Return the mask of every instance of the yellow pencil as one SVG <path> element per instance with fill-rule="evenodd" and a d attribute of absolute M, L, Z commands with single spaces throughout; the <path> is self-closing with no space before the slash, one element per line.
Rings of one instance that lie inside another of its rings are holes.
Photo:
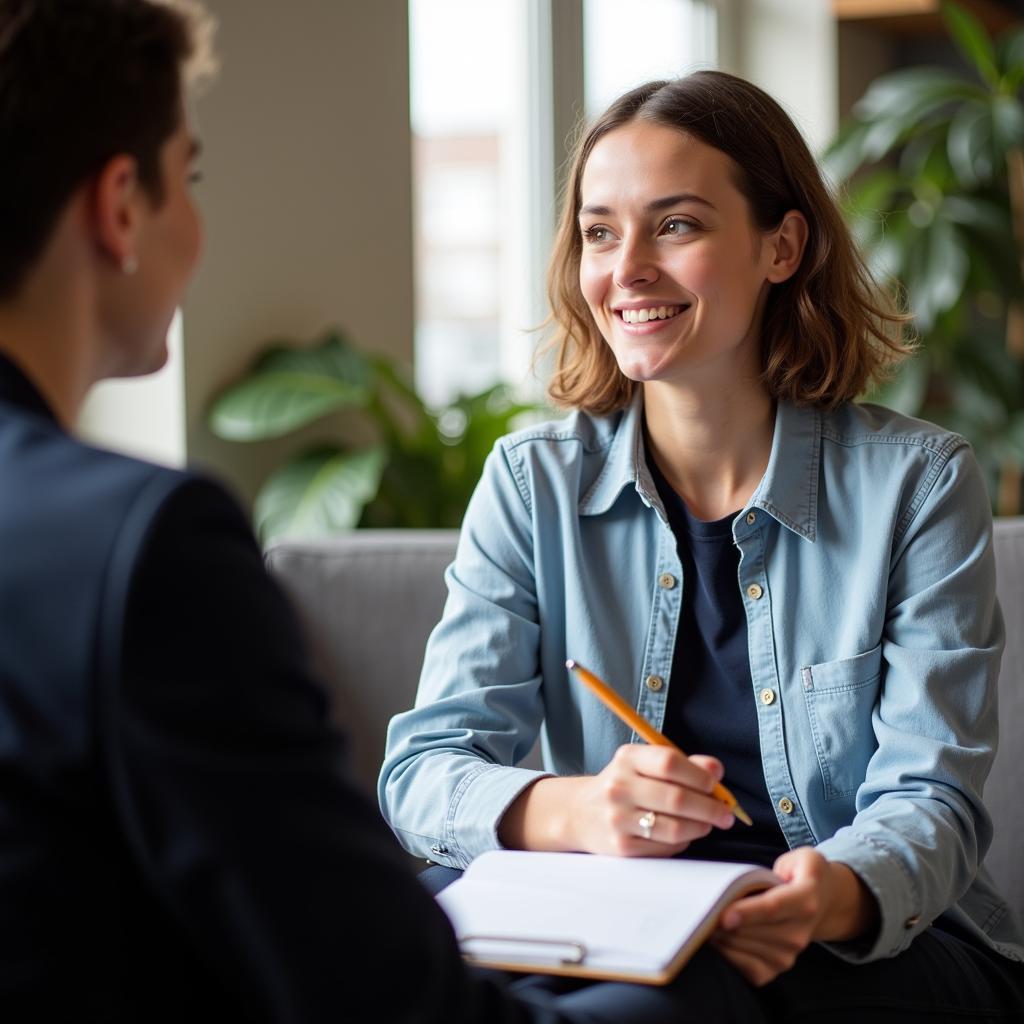
<path fill-rule="evenodd" d="M 581 679 L 588 687 L 606 706 L 650 744 L 673 747 L 683 753 L 679 747 L 652 726 L 631 707 L 613 690 L 598 677 L 578 663 L 571 659 L 566 662 L 566 668 L 577 673 Z M 735 816 L 749 826 L 753 822 L 731 792 L 720 783 L 716 783 L 712 795 L 726 804 Z"/>

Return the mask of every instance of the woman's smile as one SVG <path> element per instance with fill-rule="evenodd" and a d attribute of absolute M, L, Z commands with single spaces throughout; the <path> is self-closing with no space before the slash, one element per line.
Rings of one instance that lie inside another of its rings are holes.
<path fill-rule="evenodd" d="M 675 319 L 690 308 L 689 304 L 652 305 L 647 306 L 618 308 L 615 312 L 622 321 L 624 326 L 640 327 L 647 324 L 651 324 L 651 329 L 655 329 L 667 321 Z"/>

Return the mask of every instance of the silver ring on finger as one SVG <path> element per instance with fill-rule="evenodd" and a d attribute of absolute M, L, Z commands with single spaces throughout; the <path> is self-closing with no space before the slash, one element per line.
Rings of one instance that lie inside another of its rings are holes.
<path fill-rule="evenodd" d="M 638 826 L 640 830 L 640 835 L 647 840 L 651 839 L 653 830 L 656 824 L 657 816 L 655 812 L 648 810 L 641 815 L 638 820 Z"/>

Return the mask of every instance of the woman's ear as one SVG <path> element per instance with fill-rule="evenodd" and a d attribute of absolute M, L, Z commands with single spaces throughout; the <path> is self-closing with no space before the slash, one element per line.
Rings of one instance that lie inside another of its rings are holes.
<path fill-rule="evenodd" d="M 801 262 L 809 234 L 808 224 L 803 214 L 798 210 L 790 210 L 784 216 L 780 225 L 770 236 L 774 253 L 774 257 L 766 276 L 770 283 L 780 283 L 790 278 L 797 270 Z"/>
<path fill-rule="evenodd" d="M 119 155 L 108 161 L 93 181 L 90 209 L 93 235 L 99 250 L 115 267 L 125 273 L 132 273 L 137 265 L 137 260 L 143 193 L 138 177 L 137 160 L 129 155 Z"/>

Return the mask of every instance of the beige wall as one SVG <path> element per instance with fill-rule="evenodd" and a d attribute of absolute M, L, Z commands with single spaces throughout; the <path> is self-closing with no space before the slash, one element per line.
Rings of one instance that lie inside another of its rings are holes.
<path fill-rule="evenodd" d="M 328 325 L 340 324 L 359 345 L 411 359 L 414 325 L 411 248 L 411 161 L 408 125 L 408 14 L 405 0 L 207 0 L 219 21 L 218 46 L 223 66 L 217 82 L 195 104 L 197 127 L 204 146 L 198 195 L 207 223 L 205 258 L 184 306 L 186 427 L 188 459 L 211 466 L 247 499 L 293 441 L 251 447 L 217 441 L 204 427 L 205 409 L 212 395 L 245 367 L 255 352 L 271 337 L 312 338 Z"/>
<path fill-rule="evenodd" d="M 837 30 L 830 3 L 825 0 L 723 0 L 723 10 L 728 21 L 722 41 L 723 66 L 748 78 L 763 88 L 779 101 L 798 125 L 813 150 L 819 153 L 831 139 L 837 129 Z"/>

